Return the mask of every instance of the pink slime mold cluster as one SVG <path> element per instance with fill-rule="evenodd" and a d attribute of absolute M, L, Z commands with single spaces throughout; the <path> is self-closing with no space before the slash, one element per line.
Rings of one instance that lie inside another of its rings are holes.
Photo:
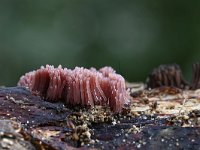
<path fill-rule="evenodd" d="M 49 101 L 63 101 L 67 105 L 76 106 L 74 105 L 85 106 L 90 106 L 92 107 L 96 105 L 109 106 L 113 112 L 121 112 L 124 105 L 128 103 L 128 95 L 125 86 L 125 81 L 123 77 L 115 72 L 111 67 L 104 67 L 97 71 L 95 68 L 87 69 L 81 67 L 77 67 L 73 70 L 64 68 L 60 65 L 56 68 L 50 65 L 46 65 L 46 67 L 42 66 L 40 69 L 27 73 L 21 77 L 18 83 L 18 86 L 23 86 L 29 88 L 33 92 L 38 94 Z"/>

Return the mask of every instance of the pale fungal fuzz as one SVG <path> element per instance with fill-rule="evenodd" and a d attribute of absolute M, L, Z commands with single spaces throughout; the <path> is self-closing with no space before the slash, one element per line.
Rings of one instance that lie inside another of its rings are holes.
<path fill-rule="evenodd" d="M 74 105 L 85 106 L 89 106 L 93 107 L 94 105 L 109 106 L 113 112 L 121 112 L 123 106 L 128 103 L 128 95 L 125 86 L 125 81 L 123 77 L 115 72 L 111 67 L 107 67 L 101 68 L 98 72 L 95 68 L 87 69 L 81 67 L 77 67 L 73 70 L 65 68 L 63 69 L 61 65 L 56 68 L 54 66 L 46 65 L 46 67 L 42 67 L 36 71 L 32 71 L 28 73 L 21 77 L 18 83 L 18 86 L 24 86 L 29 88 L 32 92 L 36 92 L 41 96 L 50 101 L 64 101 L 67 105 L 76 106 Z"/>

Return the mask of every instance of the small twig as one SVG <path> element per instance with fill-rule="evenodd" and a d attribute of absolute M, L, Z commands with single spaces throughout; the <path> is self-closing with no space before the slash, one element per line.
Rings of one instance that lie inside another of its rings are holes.
<path fill-rule="evenodd" d="M 183 108 L 184 106 L 185 108 L 185 104 L 188 99 L 189 98 L 184 97 L 183 101 L 182 106 L 180 109 L 178 114 L 181 115 L 181 111 Z"/>

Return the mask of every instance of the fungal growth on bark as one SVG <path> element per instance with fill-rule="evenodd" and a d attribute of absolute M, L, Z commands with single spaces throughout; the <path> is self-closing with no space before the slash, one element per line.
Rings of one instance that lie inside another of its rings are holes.
<path fill-rule="evenodd" d="M 150 88 L 154 88 L 164 86 L 170 86 L 180 88 L 180 89 L 189 88 L 189 84 L 184 80 L 181 69 L 180 68 L 178 65 L 174 64 L 175 65 L 161 65 L 157 68 L 152 71 L 152 72 L 149 76 L 147 80 L 147 87 Z"/>
<path fill-rule="evenodd" d="M 200 63 L 196 63 L 194 64 L 193 65 L 193 76 L 192 80 L 191 87 L 193 90 L 196 89 L 200 88 Z"/>
<path fill-rule="evenodd" d="M 122 108 L 124 104 L 128 103 L 128 95 L 125 86 L 125 81 L 123 77 L 115 72 L 111 67 L 107 67 L 101 68 L 98 72 L 95 68 L 87 69 L 81 67 L 77 67 L 73 70 L 61 67 L 61 65 L 56 68 L 54 66 L 46 65 L 46 67 L 42 67 L 36 71 L 32 71 L 28 73 L 21 77 L 18 83 L 18 86 L 22 86 L 27 87 L 33 92 L 50 101 L 64 101 L 67 105 L 76 106 L 74 105 L 85 106 L 89 106 L 93 107 L 94 105 L 109 106 L 113 112 L 121 112 Z"/>

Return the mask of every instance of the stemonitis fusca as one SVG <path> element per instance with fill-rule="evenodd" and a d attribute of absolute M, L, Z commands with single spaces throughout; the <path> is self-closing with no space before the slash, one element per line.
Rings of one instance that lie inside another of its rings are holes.
<path fill-rule="evenodd" d="M 46 67 L 42 66 L 40 69 L 27 73 L 21 77 L 18 83 L 18 86 L 23 86 L 29 88 L 31 92 L 37 93 L 40 96 L 50 101 L 63 101 L 67 105 L 73 106 L 78 105 L 82 107 L 87 106 L 92 107 L 96 105 L 107 106 L 114 112 L 121 112 L 123 106 L 129 102 L 127 92 L 125 86 L 125 81 L 123 77 L 115 72 L 112 67 L 105 67 L 98 70 L 94 68 L 87 69 L 82 67 L 77 67 L 73 70 L 61 67 L 61 65 L 56 68 L 50 65 L 46 65 Z"/>

